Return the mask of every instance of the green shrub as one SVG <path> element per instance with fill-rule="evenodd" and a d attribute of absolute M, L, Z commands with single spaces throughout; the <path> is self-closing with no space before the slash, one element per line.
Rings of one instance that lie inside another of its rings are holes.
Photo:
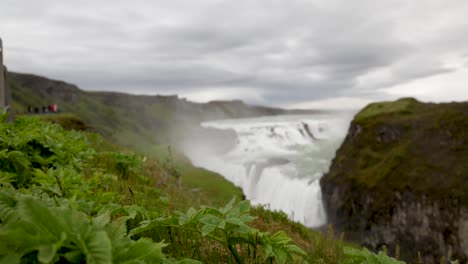
<path fill-rule="evenodd" d="M 67 206 L 47 206 L 38 200 L 34 196 L 17 194 L 13 195 L 3 191 L 0 195 L 0 241 L 0 262 L 5 263 L 84 263 L 161 263 L 164 258 L 162 251 L 165 243 L 154 243 L 146 238 L 142 238 L 137 241 L 132 240 L 126 236 L 126 230 L 125 221 L 132 216 L 122 216 L 111 222 L 110 217 L 110 212 L 105 210 L 93 217 Z"/>

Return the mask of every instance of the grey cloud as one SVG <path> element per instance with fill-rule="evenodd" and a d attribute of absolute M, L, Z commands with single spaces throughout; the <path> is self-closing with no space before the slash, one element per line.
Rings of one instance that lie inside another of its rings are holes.
<path fill-rule="evenodd" d="M 79 81 L 84 85 L 97 90 L 102 89 L 120 89 L 124 90 L 130 88 L 152 87 L 152 90 L 160 88 L 166 89 L 171 88 L 180 90 L 183 89 L 189 89 L 192 87 L 205 87 L 222 86 L 226 84 L 244 83 L 245 76 L 236 74 L 222 69 L 216 69 L 206 65 L 175 65 L 177 64 L 165 65 L 160 64 L 156 66 L 146 67 L 129 71 L 124 68 L 118 68 L 102 69 L 98 71 L 90 70 L 81 70 L 71 73 L 67 71 L 58 71 L 60 78 Z"/>
<path fill-rule="evenodd" d="M 55 15 L 49 19 L 49 23 L 63 29 L 67 28 L 71 30 L 60 30 L 60 35 L 68 39 L 78 40 L 81 42 L 74 44 L 89 43 L 96 44 L 96 40 L 100 38 L 111 38 L 105 42 L 115 41 L 112 44 L 107 46 L 110 48 L 120 43 L 115 40 L 118 39 L 123 40 L 131 33 L 120 25 L 111 21 L 106 20 L 105 17 L 92 17 L 90 16 L 86 17 L 74 15 Z"/>
<path fill-rule="evenodd" d="M 184 59 L 191 58 L 198 58 L 209 53 L 226 52 L 232 49 L 239 48 L 249 44 L 245 36 L 238 36 L 218 29 L 187 27 L 167 27 L 163 28 L 157 28 L 147 34 L 149 35 L 148 44 L 149 44 L 148 51 L 165 54 L 170 58 L 180 58 Z"/>
<path fill-rule="evenodd" d="M 422 66 L 419 68 L 414 68 L 410 70 L 403 72 L 401 72 L 397 73 L 399 78 L 402 82 L 411 81 L 417 79 L 433 76 L 435 76 L 448 73 L 453 72 L 457 69 L 453 68 L 449 68 L 438 65 L 436 65 L 436 67 L 427 68 Z"/>
<path fill-rule="evenodd" d="M 381 85 L 382 87 L 386 86 L 389 87 L 398 85 L 426 78 L 450 73 L 455 72 L 457 68 L 445 66 L 442 62 L 431 58 L 421 58 L 417 59 L 413 59 L 411 62 L 405 61 L 399 65 L 395 65 L 390 68 L 393 75 L 392 79 Z"/>
<path fill-rule="evenodd" d="M 434 21 L 424 21 L 427 34 L 418 29 L 423 20 L 416 9 L 409 8 L 404 0 L 392 0 L 385 3 L 365 0 L 355 2 L 286 0 L 282 1 L 185 1 L 181 0 L 152 2 L 136 0 L 131 6 L 125 1 L 83 1 L 79 4 L 54 0 L 29 1 L 21 0 L 5 0 L 9 2 L 0 12 L 0 31 L 9 50 L 7 60 L 12 70 L 27 71 L 73 82 L 85 89 L 99 90 L 110 89 L 153 93 L 159 91 L 191 92 L 203 89 L 247 87 L 261 91 L 268 104 L 282 104 L 338 96 L 383 96 L 376 91 L 388 86 L 400 84 L 431 76 L 449 73 L 456 69 L 446 67 L 443 60 L 448 56 L 462 56 L 468 54 L 466 31 L 468 24 L 460 14 L 447 21 L 439 35 L 434 33 L 431 26 Z M 356 79 L 378 69 L 388 69 L 392 74 L 391 79 L 378 82 L 361 90 Z M 425 11 L 449 17 L 456 8 L 426 7 Z"/>

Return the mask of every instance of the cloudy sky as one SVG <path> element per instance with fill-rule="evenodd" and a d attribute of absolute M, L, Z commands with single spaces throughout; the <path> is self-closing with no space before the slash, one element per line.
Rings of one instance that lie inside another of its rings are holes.
<path fill-rule="evenodd" d="M 378 1 L 372 0 L 354 1 L 316 0 L 184 0 L 152 1 L 140 0 L 124 1 L 2 0 L 0 11 L 0 37 L 4 38 L 5 62 L 10 70 L 37 74 L 74 83 L 86 90 L 108 90 L 140 94 L 176 94 L 197 101 L 206 101 L 216 99 L 242 99 L 249 103 L 291 107 L 347 107 L 361 105 L 369 101 L 411 96 L 428 101 L 468 100 L 468 0 L 429 0 L 419 1 L 397 0 Z"/>

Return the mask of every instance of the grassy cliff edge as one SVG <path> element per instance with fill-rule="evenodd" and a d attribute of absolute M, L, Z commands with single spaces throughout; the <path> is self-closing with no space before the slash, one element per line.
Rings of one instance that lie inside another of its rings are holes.
<path fill-rule="evenodd" d="M 468 193 L 465 186 L 468 178 L 468 103 L 447 103 L 441 104 L 423 103 L 411 98 L 406 98 L 391 102 L 384 102 L 371 104 L 357 114 L 352 123 L 345 141 L 339 149 L 329 171 L 320 181 L 330 222 L 339 230 L 345 232 L 354 240 L 375 250 L 385 245 L 392 251 L 398 250 L 405 260 L 418 261 L 415 252 L 420 252 L 424 263 L 438 263 L 441 257 L 454 258 L 465 261 L 468 256 L 465 246 L 468 241 L 468 237 L 464 231 L 466 223 L 465 216 L 468 206 Z"/>

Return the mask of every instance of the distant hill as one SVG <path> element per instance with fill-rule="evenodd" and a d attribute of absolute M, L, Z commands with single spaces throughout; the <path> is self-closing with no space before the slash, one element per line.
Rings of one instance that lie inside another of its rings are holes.
<path fill-rule="evenodd" d="M 39 107 L 57 103 L 63 112 L 73 113 L 84 120 L 94 130 L 122 145 L 131 146 L 142 151 L 147 151 L 156 144 L 178 143 L 188 135 L 193 136 L 199 136 L 206 133 L 197 126 L 200 122 L 219 119 L 252 117 L 293 113 L 308 113 L 312 111 L 292 111 L 276 108 L 248 105 L 240 101 L 214 101 L 207 103 L 195 103 L 173 96 L 151 96 L 135 95 L 113 92 L 94 92 L 84 91 L 72 84 L 39 76 L 12 72 L 8 77 L 8 81 L 12 88 L 13 110 L 17 113 L 26 113 L 28 106 Z"/>

